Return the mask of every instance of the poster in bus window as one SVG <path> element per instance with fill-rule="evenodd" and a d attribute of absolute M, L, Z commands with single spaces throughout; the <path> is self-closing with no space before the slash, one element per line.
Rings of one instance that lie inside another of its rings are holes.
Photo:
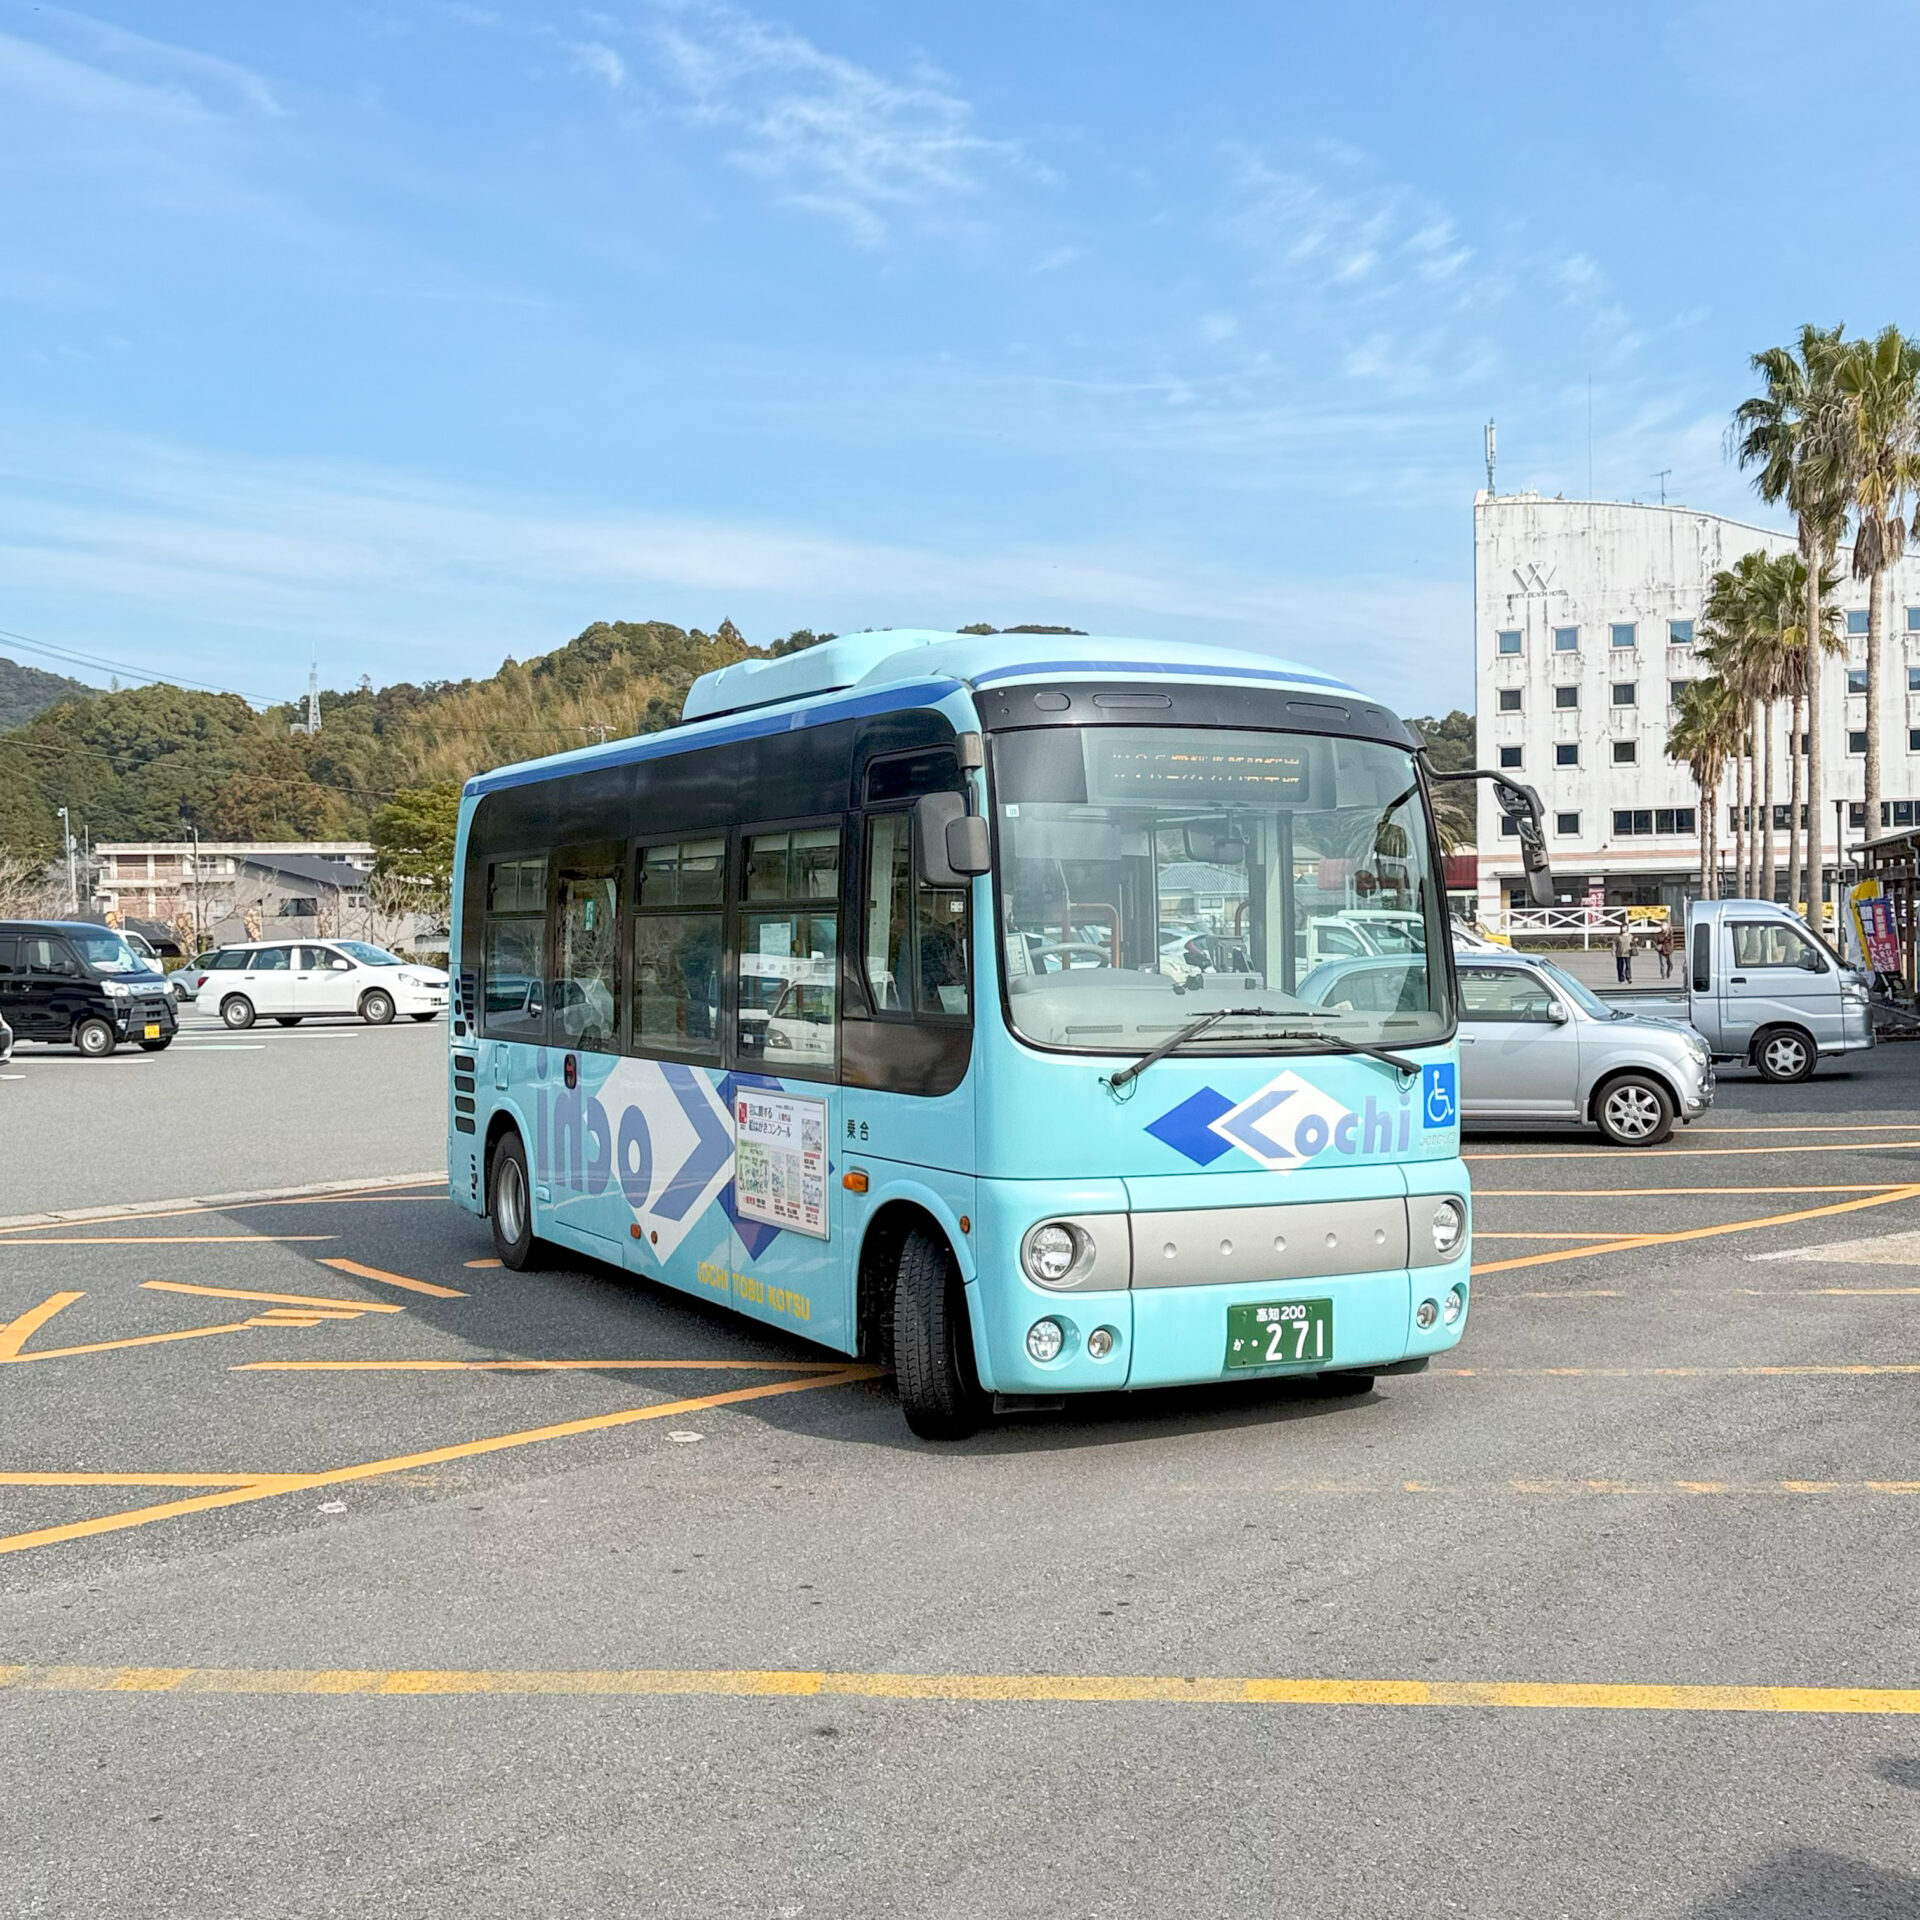
<path fill-rule="evenodd" d="M 735 1096 L 736 1137 L 735 1208 L 740 1218 L 824 1239 L 828 1237 L 825 1201 L 826 1161 L 826 1102 L 741 1086 Z"/>

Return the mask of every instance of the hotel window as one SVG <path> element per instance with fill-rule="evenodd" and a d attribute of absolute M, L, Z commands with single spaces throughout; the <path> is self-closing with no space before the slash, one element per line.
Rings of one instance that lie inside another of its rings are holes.
<path fill-rule="evenodd" d="M 1579 689 L 1577 685 L 1567 685 L 1554 688 L 1556 709 L 1568 709 L 1577 708 L 1579 704 Z"/>
<path fill-rule="evenodd" d="M 1614 648 L 1632 648 L 1637 644 L 1635 623 L 1611 623 L 1609 629 L 1610 646 Z"/>
<path fill-rule="evenodd" d="M 1671 680 L 1670 685 L 1670 702 L 1677 705 L 1683 698 L 1687 687 L 1692 683 L 1688 680 Z"/>
<path fill-rule="evenodd" d="M 1692 619 L 1673 619 L 1668 621 L 1669 644 L 1691 646 L 1694 638 L 1694 623 Z"/>
<path fill-rule="evenodd" d="M 1869 631 L 1869 611 L 1862 609 L 1853 609 L 1846 612 L 1846 630 L 1849 635 L 1866 635 Z"/>
<path fill-rule="evenodd" d="M 1920 606 L 1909 606 L 1906 610 L 1906 628 L 1909 633 L 1920 633 Z"/>
<path fill-rule="evenodd" d="M 1891 802 L 1891 820 L 1887 820 L 1888 804 L 1883 802 L 1882 811 L 1883 825 L 1888 824 L 1897 827 L 1914 825 L 1915 804 L 1911 799 Z"/>
<path fill-rule="evenodd" d="M 1629 766 L 1637 764 L 1637 743 L 1629 740 L 1612 742 L 1612 763 L 1616 766 Z"/>
<path fill-rule="evenodd" d="M 1497 693 L 1497 711 L 1504 713 L 1522 711 L 1522 694 L 1520 689 L 1499 689 Z"/>
<path fill-rule="evenodd" d="M 1697 814 L 1694 808 L 1616 810 L 1612 815 L 1614 835 L 1623 837 L 1697 832 Z"/>
<path fill-rule="evenodd" d="M 1504 769 L 1520 769 L 1523 765 L 1523 749 L 1519 746 L 1501 746 L 1499 750 L 1499 768 Z"/>
<path fill-rule="evenodd" d="M 1612 705 L 1616 707 L 1630 707 L 1637 704 L 1637 682 L 1614 682 L 1612 686 Z"/>
<path fill-rule="evenodd" d="M 1909 729 L 1909 753 L 1920 753 L 1920 728 Z"/>
<path fill-rule="evenodd" d="M 1554 751 L 1556 767 L 1577 767 L 1579 763 L 1579 747 L 1577 743 L 1556 743 Z"/>
<path fill-rule="evenodd" d="M 1849 694 L 1865 694 L 1868 689 L 1868 678 L 1867 669 L 1863 668 L 1849 668 L 1847 672 L 1847 690 Z"/>
<path fill-rule="evenodd" d="M 1848 732 L 1848 743 L 1847 750 L 1849 754 L 1865 755 L 1867 745 L 1867 734 L 1865 730 L 1857 730 Z"/>
<path fill-rule="evenodd" d="M 1576 812 L 1557 812 L 1555 818 L 1555 831 L 1559 836 L 1576 837 L 1580 834 L 1580 814 Z"/>
<path fill-rule="evenodd" d="M 1557 652 L 1577 652 L 1579 643 L 1579 630 L 1577 626 L 1553 628 L 1553 649 Z"/>
<path fill-rule="evenodd" d="M 1920 692 L 1920 667 L 1909 666 L 1907 673 L 1907 686 L 1909 692 Z"/>
<path fill-rule="evenodd" d="M 1503 815 L 1500 822 L 1500 833 L 1502 837 L 1518 837 L 1518 822 L 1511 817 Z"/>
<path fill-rule="evenodd" d="M 1850 828 L 1862 828 L 1865 823 L 1865 810 L 1864 803 L 1855 802 L 1848 805 L 1848 822 Z"/>
<path fill-rule="evenodd" d="M 1500 630 L 1496 637 L 1496 649 L 1498 654 L 1504 656 L 1518 656 L 1522 651 L 1522 635 L 1520 630 Z"/>
<path fill-rule="evenodd" d="M 1654 830 L 1652 810 L 1616 810 L 1613 814 L 1613 831 L 1616 836 L 1650 835 Z"/>

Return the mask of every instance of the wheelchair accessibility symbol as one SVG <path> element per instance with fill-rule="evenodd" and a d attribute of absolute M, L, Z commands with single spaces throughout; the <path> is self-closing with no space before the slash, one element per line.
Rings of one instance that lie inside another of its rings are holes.
<path fill-rule="evenodd" d="M 1451 1063 L 1428 1064 L 1422 1068 L 1422 1108 L 1424 1123 L 1428 1128 L 1448 1128 L 1457 1124 L 1457 1067 Z"/>

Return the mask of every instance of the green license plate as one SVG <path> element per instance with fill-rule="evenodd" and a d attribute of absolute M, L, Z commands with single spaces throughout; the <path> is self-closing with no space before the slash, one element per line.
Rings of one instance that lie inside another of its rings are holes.
<path fill-rule="evenodd" d="M 1325 1365 L 1333 1355 L 1333 1302 L 1329 1298 L 1229 1306 L 1227 1313 L 1227 1337 L 1225 1365 L 1228 1369 Z"/>

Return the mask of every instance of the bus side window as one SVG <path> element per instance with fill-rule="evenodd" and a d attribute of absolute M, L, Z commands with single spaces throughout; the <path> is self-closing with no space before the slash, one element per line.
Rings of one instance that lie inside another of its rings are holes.
<path fill-rule="evenodd" d="M 720 989 L 722 954 L 724 839 L 718 836 L 640 848 L 633 942 L 633 1044 L 636 1052 L 718 1062 L 720 1054 Z"/>
<path fill-rule="evenodd" d="M 741 1063 L 765 1063 L 784 1073 L 834 1075 L 838 1062 L 838 921 L 840 830 L 836 824 L 751 832 L 743 836 L 745 902 L 738 912 L 739 946 L 730 958 L 737 971 L 735 1054 Z"/>
<path fill-rule="evenodd" d="M 900 1013 L 911 1009 L 909 904 L 913 883 L 910 840 L 911 814 L 900 812 L 869 816 L 867 824 L 867 863 L 865 950 L 865 973 L 874 1008 L 879 1013 Z"/>
<path fill-rule="evenodd" d="M 616 1045 L 618 1029 L 617 907 L 618 881 L 610 863 L 597 861 L 561 866 L 557 876 L 555 929 L 557 946 L 551 1001 L 554 1008 L 555 1044 L 611 1053 Z"/>
<path fill-rule="evenodd" d="M 546 862 L 544 857 L 494 863 L 489 869 L 486 931 L 483 951 L 482 1032 L 489 1037 L 544 1042 L 547 1036 L 545 987 L 546 911 Z"/>

